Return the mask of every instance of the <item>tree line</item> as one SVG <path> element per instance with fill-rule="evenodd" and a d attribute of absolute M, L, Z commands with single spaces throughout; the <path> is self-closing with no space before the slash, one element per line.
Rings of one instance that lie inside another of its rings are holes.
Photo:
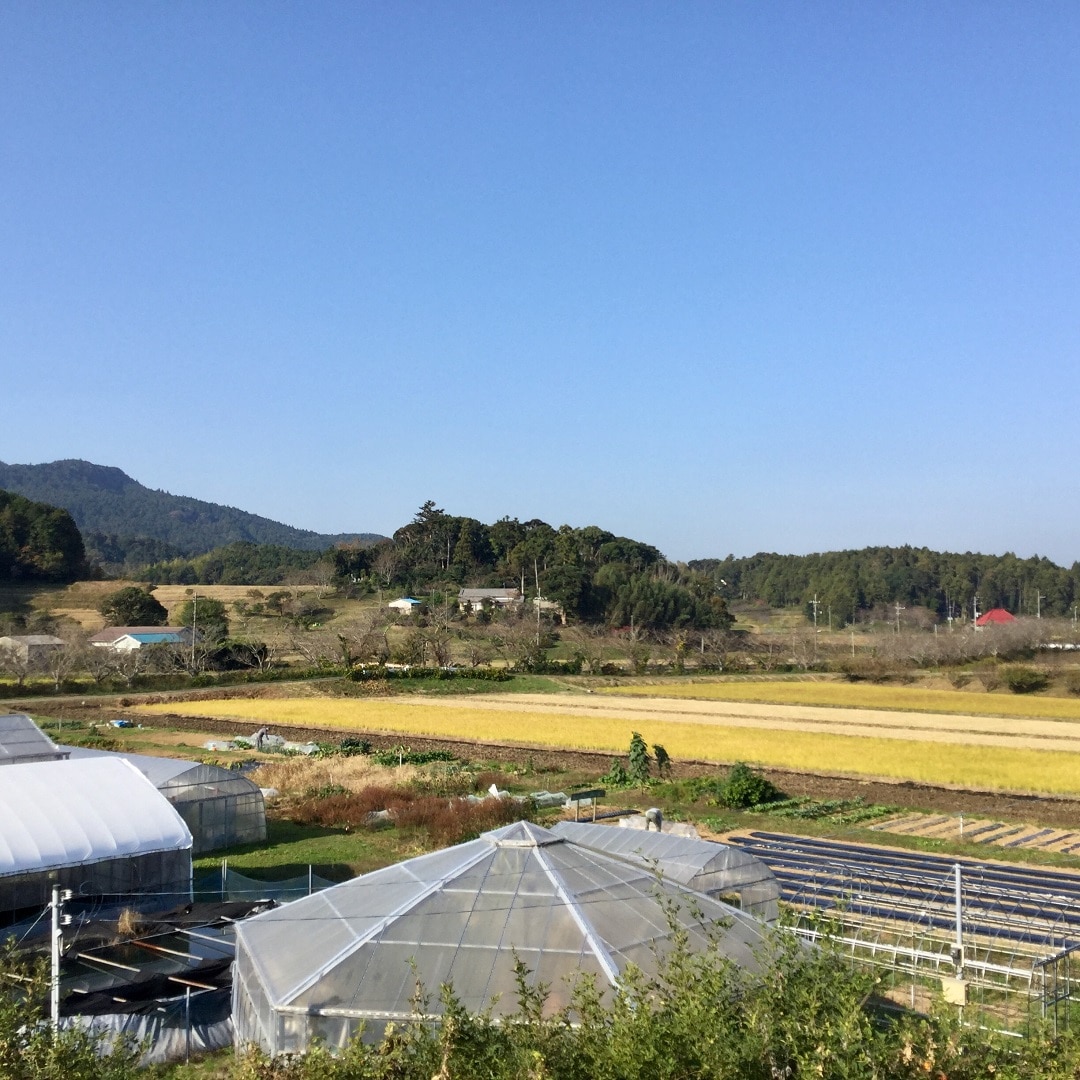
<path fill-rule="evenodd" d="M 999 606 L 1016 615 L 1071 616 L 1080 598 L 1080 562 L 1066 570 L 1044 557 L 1018 558 L 1015 554 L 941 553 L 924 547 L 880 547 L 812 554 L 803 556 L 759 553 L 750 557 L 694 560 L 688 566 L 721 585 L 725 597 L 761 602 L 772 607 L 803 607 L 812 615 L 812 602 L 817 597 L 819 618 L 830 612 L 833 626 L 841 626 L 897 604 L 922 607 L 938 618 L 971 618 L 976 596 L 980 613 Z"/>

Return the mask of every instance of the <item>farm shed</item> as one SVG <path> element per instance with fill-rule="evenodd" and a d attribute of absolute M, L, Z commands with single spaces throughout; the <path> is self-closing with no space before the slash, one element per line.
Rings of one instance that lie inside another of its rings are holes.
<path fill-rule="evenodd" d="M 388 603 L 388 608 L 392 610 L 399 611 L 406 614 L 410 613 L 418 609 L 422 606 L 421 601 L 410 597 L 402 597 Z"/>
<path fill-rule="evenodd" d="M 193 856 L 238 844 L 264 842 L 267 835 L 264 797 L 258 785 L 239 773 L 222 767 L 185 760 L 134 754 L 122 754 L 72 747 L 70 751 L 72 760 L 86 760 L 106 757 L 126 760 L 148 779 L 178 812 L 190 830 L 193 840 Z"/>
<path fill-rule="evenodd" d="M 432 992 L 432 1020 L 437 1018 L 439 985 L 450 982 L 465 1008 L 473 1012 L 489 1007 L 497 1017 L 516 1010 L 515 957 L 527 965 L 530 983 L 550 986 L 549 1009 L 569 1005 L 573 976 L 594 976 L 599 988 L 608 989 L 631 962 L 650 974 L 675 935 L 666 907 L 672 904 L 674 924 L 687 932 L 692 949 L 708 946 L 702 923 L 717 928 L 720 950 L 736 963 L 755 971 L 760 965 L 755 952 L 767 932 L 761 923 L 736 909 L 657 877 L 648 868 L 585 848 L 534 824 L 519 822 L 485 834 L 478 839 L 376 871 L 238 924 L 233 1009 L 237 1046 L 255 1043 L 271 1053 L 301 1052 L 317 1039 L 333 1049 L 343 1047 L 363 1026 L 365 1038 L 380 1038 L 387 1023 L 411 1018 L 417 979 Z"/>
<path fill-rule="evenodd" d="M 57 649 L 63 649 L 66 645 L 64 640 L 54 635 L 41 634 L 39 635 L 17 635 L 0 637 L 0 652 L 6 652 L 23 663 L 41 663 Z"/>
<path fill-rule="evenodd" d="M 579 845 L 618 858 L 631 860 L 660 872 L 665 880 L 673 881 L 720 900 L 734 899 L 742 910 L 770 923 L 778 919 L 778 905 L 781 889 L 776 877 L 763 861 L 740 848 L 702 840 L 656 832 L 622 829 L 582 822 L 562 821 L 553 826 L 552 833 Z"/>
<path fill-rule="evenodd" d="M 57 746 L 41 730 L 28 715 L 19 713 L 0 715 L 0 765 L 21 764 L 32 762 L 62 760 L 68 756 L 68 751 Z"/>
<path fill-rule="evenodd" d="M 43 906 L 49 899 L 53 884 L 72 890 L 78 898 L 170 892 L 191 898 L 191 833 L 176 811 L 134 766 L 123 760 L 97 759 L 73 761 L 35 762 L 4 770 L 0 791 L 0 921 L 21 909 Z"/>

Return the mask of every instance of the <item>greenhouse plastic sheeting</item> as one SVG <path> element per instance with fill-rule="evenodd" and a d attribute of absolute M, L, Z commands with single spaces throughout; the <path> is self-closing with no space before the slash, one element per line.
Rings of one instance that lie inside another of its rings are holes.
<path fill-rule="evenodd" d="M 162 1003 L 152 1011 L 63 1017 L 60 1024 L 66 1028 L 79 1027 L 102 1037 L 106 1046 L 123 1039 L 146 1048 L 140 1060 L 143 1065 L 182 1061 L 188 1056 L 223 1049 L 233 1043 L 233 1026 L 230 1014 L 230 990 L 224 989 L 191 994 L 190 1007 L 183 997 Z"/>
<path fill-rule="evenodd" d="M 194 885 L 195 899 L 202 900 L 253 901 L 266 899 L 284 903 L 302 898 L 338 884 L 315 874 L 305 874 L 290 878 L 272 881 L 263 881 L 248 877 L 227 867 L 223 875 L 220 869 L 200 875 Z"/>
<path fill-rule="evenodd" d="M 5 769 L 0 789 L 0 914 L 46 903 L 53 883 L 73 890 L 78 897 L 167 891 L 190 895 L 192 835 L 178 813 L 140 772 L 123 760 L 95 759 L 29 763 Z"/>
<path fill-rule="evenodd" d="M 691 948 L 706 949 L 711 932 L 718 936 L 720 952 L 748 970 L 759 969 L 758 951 L 766 932 L 761 922 L 727 905 L 655 876 L 648 868 L 571 843 L 538 826 L 519 821 L 475 840 L 380 870 L 237 924 L 233 1014 L 237 1044 L 257 1043 L 272 1053 L 302 1051 L 316 1038 L 333 1047 L 343 1046 L 364 1024 L 364 1038 L 378 1038 L 388 1021 L 409 1019 L 417 980 L 437 998 L 439 985 L 449 982 L 467 1010 L 492 1007 L 496 1016 L 514 1010 L 516 1003 L 515 956 L 526 964 L 529 981 L 550 986 L 549 1009 L 570 1005 L 570 979 L 577 974 L 595 977 L 598 987 L 610 987 L 630 962 L 650 973 L 678 928 L 686 931 Z"/>
<path fill-rule="evenodd" d="M 605 825 L 562 821 L 553 826 L 554 833 L 578 845 L 655 868 L 664 877 L 716 898 L 736 897 L 741 909 L 772 924 L 778 917 L 778 902 L 781 890 L 776 877 L 764 862 L 740 848 L 698 839 L 674 836 L 660 832 L 620 829 Z"/>
<path fill-rule="evenodd" d="M 67 757 L 67 751 L 56 746 L 51 739 L 42 732 L 28 715 L 20 713 L 0 714 L 0 765 L 13 764 L 24 764 L 36 761 L 47 761 L 60 760 Z"/>
<path fill-rule="evenodd" d="M 193 839 L 193 854 L 197 855 L 245 843 L 260 843 L 266 840 L 265 800 L 258 785 L 237 771 L 193 761 L 134 754 L 121 754 L 82 748 L 66 747 L 74 761 L 96 758 L 123 758 L 139 770 L 175 808 L 190 829 Z"/>

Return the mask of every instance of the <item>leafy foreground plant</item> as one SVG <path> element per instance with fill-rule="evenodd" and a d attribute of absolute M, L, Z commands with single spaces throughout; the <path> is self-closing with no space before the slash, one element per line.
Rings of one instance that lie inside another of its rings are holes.
<path fill-rule="evenodd" d="M 252 1049 L 235 1066 L 238 1080 L 622 1080 L 798 1080 L 811 1077 L 877 1080 L 920 1078 L 971 1080 L 992 1076 L 1024 1080 L 1056 1080 L 1075 1076 L 1080 1060 L 1076 1040 L 1039 1035 L 1011 1043 L 986 1031 L 963 1029 L 946 1013 L 887 1022 L 874 1010 L 874 976 L 850 972 L 828 948 L 811 950 L 779 932 L 770 942 L 764 976 L 752 975 L 722 956 L 715 945 L 704 953 L 691 952 L 683 935 L 652 977 L 634 968 L 626 973 L 614 995 L 602 993 L 589 978 L 577 982 L 569 1008 L 549 1012 L 545 987 L 530 987 L 527 968 L 517 960 L 517 1012 L 508 1020 L 466 1013 L 449 986 L 441 990 L 442 1017 L 435 1024 L 422 1018 L 431 1014 L 422 988 L 417 989 L 415 1021 L 389 1031 L 377 1045 L 355 1041 L 336 1058 L 320 1047 L 304 1056 L 271 1059 Z"/>
<path fill-rule="evenodd" d="M 0 950 L 0 1077 L 4 1080 L 125 1080 L 136 1075 L 141 1049 L 123 1041 L 106 1047 L 100 1038 L 77 1028 L 54 1032 L 48 1022 L 49 977 L 47 960 L 31 960 L 18 956 L 10 940 Z"/>
<path fill-rule="evenodd" d="M 1024 1040 L 1009 1040 L 981 1030 L 959 1027 L 952 1012 L 886 1021 L 875 1011 L 874 976 L 849 970 L 829 948 L 809 949 L 779 931 L 769 942 L 763 976 L 752 975 L 720 954 L 716 945 L 695 954 L 681 934 L 653 977 L 631 968 L 612 995 L 601 992 L 590 979 L 579 980 L 566 1010 L 548 1010 L 546 988 L 530 986 L 526 966 L 517 959 L 517 1011 L 510 1019 L 466 1012 L 448 985 L 440 989 L 441 1017 L 432 1022 L 430 1003 L 420 986 L 414 998 L 415 1020 L 387 1031 L 379 1042 L 356 1040 L 336 1055 L 318 1046 L 303 1055 L 268 1056 L 252 1048 L 233 1060 L 220 1059 L 220 1076 L 233 1080 L 781 1080 L 823 1077 L 838 1080 L 980 1080 L 1062 1080 L 1080 1075 L 1080 1045 L 1072 1035 L 1055 1039 L 1041 1031 Z M 187 1075 L 182 1066 L 139 1069 L 129 1046 L 98 1057 L 98 1041 L 75 1030 L 54 1036 L 45 1021 L 43 1003 L 47 984 L 43 967 L 21 964 L 9 949 L 0 959 L 0 1076 L 5 1080 L 128 1080 Z"/>

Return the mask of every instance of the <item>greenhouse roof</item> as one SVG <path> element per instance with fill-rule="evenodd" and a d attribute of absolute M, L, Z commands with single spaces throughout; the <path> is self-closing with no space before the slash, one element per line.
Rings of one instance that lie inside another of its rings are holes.
<path fill-rule="evenodd" d="M 52 741 L 34 722 L 28 715 L 20 713 L 0 714 L 0 764 L 18 764 L 40 761 L 58 760 L 66 756 L 65 751 L 55 745 Z"/>
<path fill-rule="evenodd" d="M 183 774 L 200 768 L 200 763 L 195 761 L 117 752 L 76 747 L 65 747 L 70 753 L 72 761 L 106 758 L 126 760 L 145 776 L 157 787 Z"/>
<path fill-rule="evenodd" d="M 760 967 L 755 953 L 766 931 L 760 922 L 727 905 L 659 878 L 645 867 L 584 848 L 538 826 L 523 821 L 488 833 L 475 840 L 388 867 L 237 924 L 238 961 L 244 982 L 252 975 L 258 984 L 258 997 L 279 1012 L 387 1019 L 410 1017 L 417 980 L 437 998 L 439 985 L 450 982 L 466 1009 L 493 1007 L 496 1014 L 512 1011 L 516 1002 L 515 961 L 521 959 L 531 980 L 550 986 L 549 1007 L 569 1005 L 568 975 L 592 975 L 600 987 L 610 986 L 632 962 L 649 973 L 679 928 L 688 932 L 691 947 L 705 949 L 714 931 L 723 954 L 750 970 Z"/>
<path fill-rule="evenodd" d="M 0 790 L 0 877 L 151 852 L 191 849 L 193 837 L 178 813 L 137 768 L 122 760 L 98 760 L 35 762 L 5 771 Z"/>
<path fill-rule="evenodd" d="M 660 872 L 666 878 L 711 896 L 736 895 L 742 909 L 768 921 L 777 919 L 780 885 L 771 869 L 761 860 L 741 848 L 695 838 L 672 835 L 667 833 L 572 821 L 560 821 L 553 826 L 552 833 L 576 844 L 623 859 L 629 859 Z"/>

